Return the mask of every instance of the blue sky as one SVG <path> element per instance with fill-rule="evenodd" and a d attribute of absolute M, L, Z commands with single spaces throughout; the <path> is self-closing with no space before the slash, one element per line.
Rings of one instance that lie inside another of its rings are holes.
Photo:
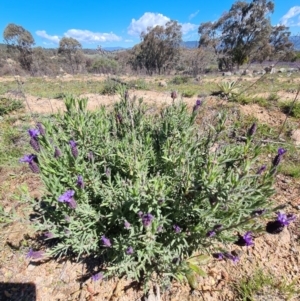
<path fill-rule="evenodd" d="M 155 0 L 144 1 L 140 0 L 46 0 L 0 0 L 0 28 L 1 34 L 9 23 L 20 25 L 32 33 L 37 46 L 48 47 L 57 47 L 60 39 L 64 36 L 76 38 L 85 48 L 96 48 L 98 44 L 104 47 L 118 46 L 125 47 L 131 47 L 140 41 L 139 34 L 149 26 L 162 25 L 171 19 L 176 20 L 182 25 L 183 35 L 183 40 L 199 40 L 197 30 L 201 22 L 213 21 L 219 18 L 223 12 L 229 10 L 234 1 L 222 0 L 211 0 L 207 1 L 195 0 L 175 0 L 171 1 Z M 295 35 L 300 35 L 300 0 L 275 0 L 275 13 L 270 17 L 273 25 L 281 23 L 290 27 L 290 31 Z"/>

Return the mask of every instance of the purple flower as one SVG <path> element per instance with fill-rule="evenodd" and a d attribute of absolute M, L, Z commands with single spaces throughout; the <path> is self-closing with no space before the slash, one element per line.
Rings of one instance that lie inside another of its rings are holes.
<path fill-rule="evenodd" d="M 68 222 L 70 222 L 70 216 L 66 215 L 65 216 L 65 220 Z"/>
<path fill-rule="evenodd" d="M 243 236 L 239 235 L 239 238 L 237 242 L 236 243 L 237 245 L 244 246 L 250 246 L 254 245 L 253 238 L 252 239 L 252 234 L 249 230 L 248 232 L 246 232 Z"/>
<path fill-rule="evenodd" d="M 256 174 L 259 175 L 261 175 L 266 169 L 266 165 L 262 165 L 258 170 Z"/>
<path fill-rule="evenodd" d="M 84 189 L 84 184 L 83 177 L 80 175 L 78 175 L 77 180 L 77 184 L 76 182 L 77 186 L 81 189 Z"/>
<path fill-rule="evenodd" d="M 62 156 L 62 154 L 59 148 L 55 147 L 54 158 L 58 158 Z"/>
<path fill-rule="evenodd" d="M 54 237 L 54 234 L 51 232 L 47 232 L 44 234 L 47 239 L 50 239 Z"/>
<path fill-rule="evenodd" d="M 213 253 L 212 256 L 217 259 L 220 260 L 225 259 L 229 259 L 233 261 L 235 263 L 237 263 L 239 261 L 239 257 L 227 252 L 219 252 L 217 253 Z"/>
<path fill-rule="evenodd" d="M 149 213 L 145 214 L 142 217 L 142 222 L 144 226 L 145 227 L 146 227 L 150 226 L 154 218 L 154 216 Z"/>
<path fill-rule="evenodd" d="M 126 253 L 128 255 L 130 255 L 134 253 L 134 251 L 132 247 L 131 246 L 127 248 Z"/>
<path fill-rule="evenodd" d="M 288 151 L 282 148 L 280 148 L 278 149 L 278 153 L 275 157 L 272 162 L 273 168 L 276 168 L 279 164 L 281 162 L 283 155 Z"/>
<path fill-rule="evenodd" d="M 26 254 L 26 258 L 29 259 L 40 259 L 44 256 L 44 252 L 42 251 L 34 251 L 30 248 L 29 252 Z"/>
<path fill-rule="evenodd" d="M 75 191 L 73 190 L 68 190 L 58 198 L 58 201 L 61 202 L 67 203 L 70 208 L 75 209 L 77 205 L 76 202 L 73 197 L 75 193 Z"/>
<path fill-rule="evenodd" d="M 233 254 L 225 252 L 226 253 L 223 253 L 225 258 L 232 260 L 235 264 L 236 263 L 241 259 L 237 256 L 234 256 Z"/>
<path fill-rule="evenodd" d="M 220 224 L 218 224 L 214 226 L 212 230 L 208 231 L 206 235 L 208 237 L 212 237 L 216 235 L 216 231 L 218 231 L 222 229 L 224 227 Z"/>
<path fill-rule="evenodd" d="M 93 161 L 94 159 L 94 155 L 92 151 L 90 151 L 87 156 L 89 161 Z"/>
<path fill-rule="evenodd" d="M 78 156 L 78 151 L 76 142 L 74 140 L 70 140 L 69 143 L 71 148 L 71 152 L 74 158 L 77 158 Z"/>
<path fill-rule="evenodd" d="M 33 173 L 39 173 L 40 171 L 39 167 L 37 163 L 38 163 L 37 156 L 33 154 L 29 155 L 26 155 L 19 160 L 19 162 L 24 163 L 28 163 L 30 168 Z"/>
<path fill-rule="evenodd" d="M 196 102 L 196 103 L 193 108 L 193 113 L 197 112 L 199 108 L 202 104 L 202 102 L 199 98 Z"/>
<path fill-rule="evenodd" d="M 213 230 L 211 230 L 207 232 L 206 236 L 208 237 L 212 237 L 216 235 L 216 232 Z"/>
<path fill-rule="evenodd" d="M 144 212 L 140 211 L 139 210 L 138 215 L 141 219 L 143 215 L 143 213 Z"/>
<path fill-rule="evenodd" d="M 173 230 L 174 228 L 175 233 L 180 233 L 182 229 L 177 225 L 173 225 Z"/>
<path fill-rule="evenodd" d="M 28 132 L 31 138 L 33 138 L 37 139 L 39 134 L 40 134 L 40 133 L 39 129 L 34 129 L 36 128 L 32 129 L 29 129 Z"/>
<path fill-rule="evenodd" d="M 104 246 L 111 247 L 111 243 L 110 240 L 103 235 L 101 238 L 101 240 Z"/>
<path fill-rule="evenodd" d="M 36 125 L 39 131 L 40 135 L 45 136 L 45 130 L 43 126 L 39 121 L 37 124 L 38 125 Z"/>
<path fill-rule="evenodd" d="M 277 220 L 280 224 L 284 226 L 288 226 L 290 223 L 296 219 L 296 216 L 292 214 L 289 214 L 287 215 L 283 213 L 278 212 L 280 213 L 277 213 Z"/>
<path fill-rule="evenodd" d="M 217 253 L 213 253 L 212 256 L 217 259 L 220 260 L 224 259 L 224 257 L 223 253 L 219 252 Z"/>
<path fill-rule="evenodd" d="M 121 125 L 123 120 L 123 119 L 121 114 L 119 112 L 117 115 L 117 120 Z"/>
<path fill-rule="evenodd" d="M 248 137 L 252 137 L 255 133 L 257 129 L 257 127 L 256 123 L 253 123 L 251 127 L 249 129 L 247 135 Z"/>
<path fill-rule="evenodd" d="M 95 282 L 99 280 L 102 280 L 103 278 L 103 273 L 99 272 L 101 273 L 94 274 L 91 278 L 92 281 Z"/>
<path fill-rule="evenodd" d="M 171 93 L 171 97 L 173 100 L 177 98 L 177 92 L 176 91 L 172 91 Z"/>
<path fill-rule="evenodd" d="M 124 94 L 124 97 L 126 101 L 127 101 L 129 97 L 129 93 L 127 89 Z"/>
<path fill-rule="evenodd" d="M 284 228 L 284 227 L 289 225 L 290 223 L 296 219 L 296 216 L 292 214 L 288 214 L 280 213 L 281 212 L 277 213 L 277 218 L 275 221 L 271 221 L 267 223 L 266 230 L 268 233 L 273 234 L 277 234 L 281 232 Z"/>
<path fill-rule="evenodd" d="M 127 221 L 124 222 L 124 226 L 127 230 L 128 229 L 131 227 L 131 224 Z"/>
<path fill-rule="evenodd" d="M 163 226 L 159 225 L 161 226 L 158 226 L 157 230 L 158 234 L 160 232 L 162 232 Z"/>
<path fill-rule="evenodd" d="M 38 129 L 29 129 L 28 132 L 31 138 L 30 139 L 30 144 L 34 150 L 38 152 L 40 151 L 40 147 L 38 139 L 38 134 L 39 136 L 40 132 Z"/>

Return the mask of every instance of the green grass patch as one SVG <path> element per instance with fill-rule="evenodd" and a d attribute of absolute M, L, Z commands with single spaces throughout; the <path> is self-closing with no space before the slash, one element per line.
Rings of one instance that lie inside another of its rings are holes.
<path fill-rule="evenodd" d="M 3 97 L 1 98 L 0 99 L 0 116 L 2 116 L 11 112 L 19 110 L 25 107 L 22 101 L 20 100 L 12 99 Z"/>
<path fill-rule="evenodd" d="M 283 113 L 288 114 L 293 117 L 296 118 L 300 118 L 300 102 L 295 102 L 293 105 L 293 102 L 284 102 L 280 103 L 280 108 Z"/>
<path fill-rule="evenodd" d="M 263 296 L 268 297 L 268 300 L 272 300 L 274 296 L 280 296 L 284 298 L 284 300 L 289 300 L 298 296 L 299 296 L 300 291 L 295 281 L 288 283 L 283 278 L 277 279 L 269 272 L 265 272 L 259 269 L 255 271 L 253 275 L 249 277 L 248 276 L 244 277 L 238 282 L 236 283 L 235 287 L 239 300 L 248 301 L 253 301 L 258 300 L 258 296 Z"/>

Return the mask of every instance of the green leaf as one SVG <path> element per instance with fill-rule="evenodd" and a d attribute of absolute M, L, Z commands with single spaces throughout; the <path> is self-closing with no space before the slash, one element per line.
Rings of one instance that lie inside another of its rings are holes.
<path fill-rule="evenodd" d="M 194 264 L 190 263 L 188 263 L 189 268 L 199 275 L 199 276 L 206 277 L 207 275 L 205 271 L 204 271 L 198 266 Z"/>
<path fill-rule="evenodd" d="M 196 278 L 196 273 L 192 270 L 188 270 L 185 274 L 186 277 L 191 288 L 196 289 L 198 289 L 198 284 Z"/>

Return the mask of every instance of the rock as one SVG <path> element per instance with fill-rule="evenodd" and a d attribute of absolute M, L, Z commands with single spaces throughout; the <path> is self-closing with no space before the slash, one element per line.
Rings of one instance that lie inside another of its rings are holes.
<path fill-rule="evenodd" d="M 224 76 L 232 76 L 232 74 L 229 70 L 228 72 L 223 72 L 222 76 L 223 75 Z"/>
<path fill-rule="evenodd" d="M 291 137 L 295 142 L 295 145 L 300 145 L 300 129 L 297 129 L 293 131 Z"/>
<path fill-rule="evenodd" d="M 158 85 L 161 87 L 167 87 L 168 86 L 166 82 L 164 81 L 160 81 Z"/>
<path fill-rule="evenodd" d="M 242 75 L 246 75 L 250 74 L 250 71 L 248 69 L 244 69 L 246 70 L 243 70 Z"/>
<path fill-rule="evenodd" d="M 286 68 L 280 68 L 278 71 L 278 73 L 286 73 L 287 72 Z"/>

